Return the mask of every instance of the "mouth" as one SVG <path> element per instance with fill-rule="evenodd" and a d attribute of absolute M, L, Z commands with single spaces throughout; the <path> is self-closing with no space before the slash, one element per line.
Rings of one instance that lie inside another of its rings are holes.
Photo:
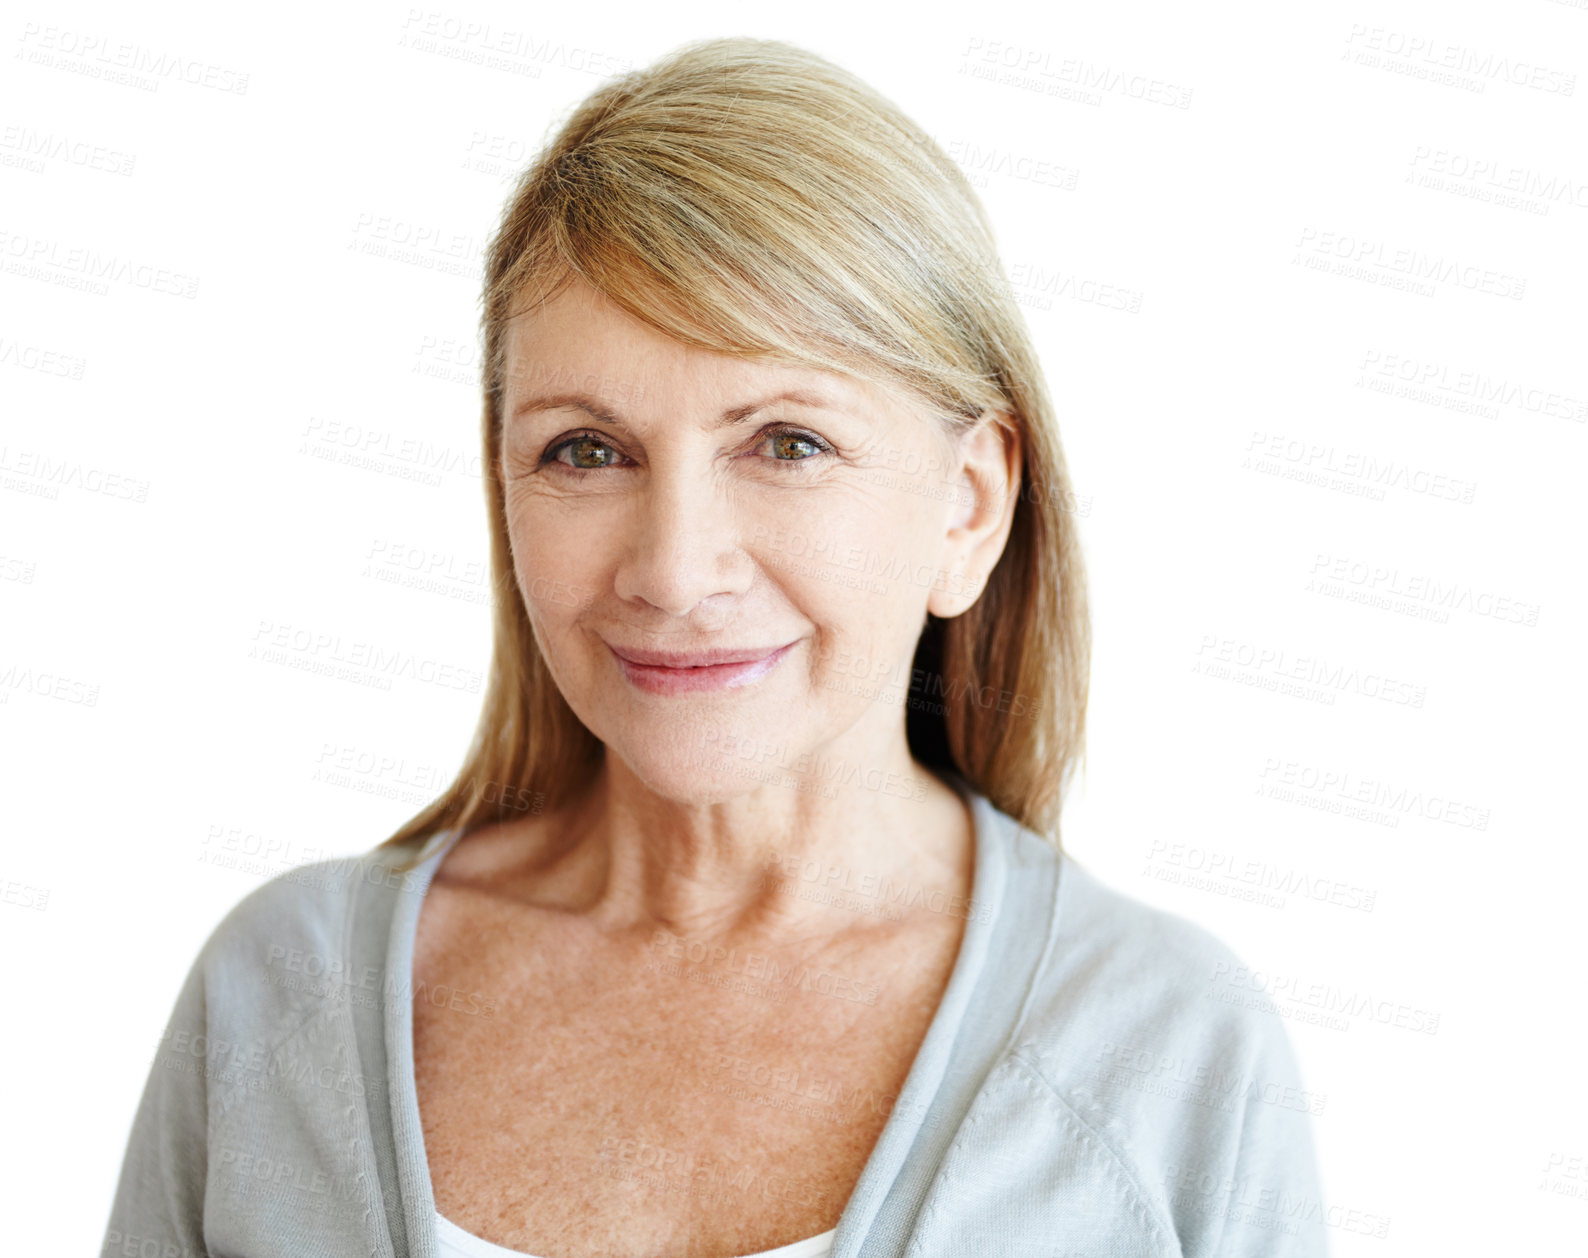
<path fill-rule="evenodd" d="M 748 685 L 770 673 L 796 643 L 790 642 L 776 647 L 746 648 L 721 648 L 709 651 L 687 652 L 670 652 L 608 646 L 628 681 L 648 694 L 669 695 Z"/>

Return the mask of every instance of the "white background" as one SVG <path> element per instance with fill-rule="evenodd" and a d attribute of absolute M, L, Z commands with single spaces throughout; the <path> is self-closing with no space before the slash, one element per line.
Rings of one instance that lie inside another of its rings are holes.
<path fill-rule="evenodd" d="M 1583 1080 L 1584 477 L 1588 422 L 1583 310 L 1588 204 L 1588 5 L 1534 0 L 1511 4 L 1093 5 L 1085 15 L 986 4 L 884 16 L 852 4 L 800 3 L 778 17 L 703 4 L 568 10 L 472 1 L 453 7 L 35 5 L 6 17 L 0 133 L 0 753 L 8 814 L 0 940 L 8 964 L 7 1121 L 8 1250 L 87 1254 L 101 1241 L 129 1122 L 180 981 L 214 923 L 271 871 L 371 848 L 451 778 L 473 727 L 479 693 L 401 676 L 382 689 L 249 658 L 283 628 L 340 643 L 298 661 L 370 644 L 470 676 L 488 664 L 475 362 L 478 258 L 516 169 L 605 71 L 641 65 L 689 38 L 742 33 L 793 39 L 860 73 L 924 125 L 978 181 L 1058 399 L 1094 593 L 1096 648 L 1087 772 L 1064 818 L 1068 849 L 1112 886 L 1203 923 L 1274 983 L 1310 1088 L 1327 1098 L 1315 1124 L 1337 1255 L 1580 1252 L 1588 1231 L 1588 1097 Z M 144 86 L 107 80 L 124 45 L 147 67 Z M 227 843 L 266 854 L 252 872 L 206 860 Z M 397 451 L 416 440 L 443 463 L 424 480 Z M 87 255 L 114 266 L 103 282 L 73 268 Z M 521 49 L 505 57 L 482 46 L 506 31 Z M 1278 688 L 1294 668 L 1313 678 L 1301 694 Z M 1357 1010 L 1320 1023 L 1317 999 Z M 1376 1237 L 1346 1220 L 1388 1220 Z"/>

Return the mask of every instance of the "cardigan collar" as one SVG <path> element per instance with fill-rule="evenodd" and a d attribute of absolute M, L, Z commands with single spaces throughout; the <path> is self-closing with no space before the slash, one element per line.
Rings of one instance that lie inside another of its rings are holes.
<path fill-rule="evenodd" d="M 1039 899 L 1052 903 L 1050 879 L 1020 879 L 1015 889 L 1027 899 L 1024 911 L 1008 912 L 1012 846 L 1021 827 L 954 771 L 941 775 L 971 806 L 975 844 L 973 879 L 966 925 L 949 981 L 892 1109 L 838 1223 L 831 1258 L 882 1258 L 901 1253 L 932 1177 L 979 1085 L 1013 1030 L 1047 935 L 1034 918 Z M 424 845 L 425 858 L 411 870 L 393 901 L 384 962 L 388 988 L 408 997 L 383 1001 L 383 1010 L 366 1012 L 360 1040 L 367 1077 L 387 1079 L 388 1112 L 370 1115 L 375 1145 L 388 1147 L 391 1155 L 379 1158 L 379 1200 L 387 1217 L 394 1258 L 438 1258 L 434 1195 L 424 1147 L 413 1061 L 412 967 L 418 912 L 438 866 L 462 833 L 455 828 L 431 837 Z M 973 1001 L 978 1029 L 963 1036 L 974 1044 L 960 1044 Z M 367 1038 L 378 1033 L 385 1051 L 375 1053 Z"/>

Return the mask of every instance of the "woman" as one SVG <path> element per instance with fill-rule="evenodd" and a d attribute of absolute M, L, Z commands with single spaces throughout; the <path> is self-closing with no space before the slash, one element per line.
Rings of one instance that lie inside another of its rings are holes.
<path fill-rule="evenodd" d="M 940 148 L 868 87 L 822 59 L 778 42 L 699 43 L 594 92 L 520 180 L 489 252 L 484 302 L 486 482 L 496 595 L 493 679 L 466 766 L 441 799 L 360 860 L 283 875 L 248 895 L 211 935 L 182 990 L 137 1115 L 107 1234 L 106 1253 L 650 1256 L 1316 1254 L 1324 1251 L 1307 1111 L 1285 1035 L 1268 1014 L 1222 998 L 1238 961 L 1205 931 L 1104 888 L 1060 851 L 1057 813 L 1082 743 L 1088 652 L 1083 579 L 1054 414 L 978 200 Z"/>

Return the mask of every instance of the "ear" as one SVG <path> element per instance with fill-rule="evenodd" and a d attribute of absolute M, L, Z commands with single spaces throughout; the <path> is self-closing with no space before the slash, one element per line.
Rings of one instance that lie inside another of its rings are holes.
<path fill-rule="evenodd" d="M 954 447 L 958 463 L 952 477 L 956 489 L 947 502 L 940 578 L 929 592 L 928 613 L 948 620 L 973 607 L 1005 548 L 1020 491 L 1023 461 L 1023 445 L 1018 424 L 1006 411 L 988 410 L 960 434 Z"/>

